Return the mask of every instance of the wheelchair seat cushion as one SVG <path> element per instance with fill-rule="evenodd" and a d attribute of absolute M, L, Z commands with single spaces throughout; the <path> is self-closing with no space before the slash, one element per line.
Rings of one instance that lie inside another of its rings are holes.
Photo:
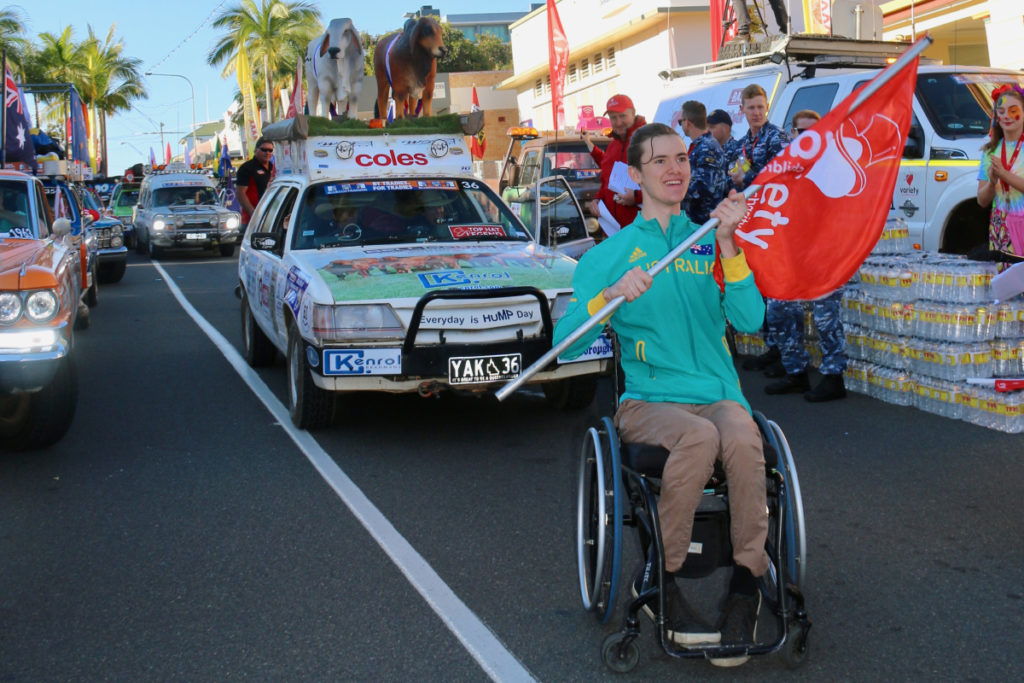
<path fill-rule="evenodd" d="M 660 478 L 670 452 L 663 447 L 657 445 L 621 442 L 620 447 L 622 465 L 646 477 Z M 763 452 L 767 470 L 776 468 L 778 463 L 778 456 L 775 448 L 762 436 Z M 725 480 L 720 461 L 716 461 L 712 480 L 720 482 Z"/>

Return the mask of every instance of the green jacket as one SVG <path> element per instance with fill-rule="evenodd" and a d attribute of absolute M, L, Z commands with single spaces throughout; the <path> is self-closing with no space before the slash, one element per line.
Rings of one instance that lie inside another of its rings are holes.
<path fill-rule="evenodd" d="M 622 399 L 638 399 L 650 402 L 709 404 L 722 400 L 733 400 L 750 410 L 739 383 L 725 335 L 726 317 L 738 331 L 751 333 L 759 330 L 764 319 L 765 306 L 742 252 L 732 259 L 722 259 L 725 285 L 724 294 L 712 275 L 716 246 L 713 231 L 709 233 L 655 277 L 651 289 L 631 303 L 624 303 L 609 320 L 619 339 L 626 386 Z M 567 310 L 555 327 L 553 341 L 557 344 L 606 303 L 602 290 L 614 284 L 626 271 L 638 265 L 646 270 L 699 228 L 682 213 L 671 220 L 667 231 L 663 232 L 656 220 L 644 220 L 640 214 L 632 224 L 583 254 L 573 277 L 574 293 Z M 598 336 L 603 326 L 597 325 L 561 355 L 567 358 L 577 358 Z"/>

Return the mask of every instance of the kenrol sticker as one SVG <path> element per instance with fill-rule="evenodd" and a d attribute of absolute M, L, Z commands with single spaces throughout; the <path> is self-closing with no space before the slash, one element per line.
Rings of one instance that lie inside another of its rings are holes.
<path fill-rule="evenodd" d="M 449 227 L 451 235 L 454 239 L 464 239 L 478 237 L 508 237 L 502 225 L 484 224 L 477 225 L 453 225 Z"/>

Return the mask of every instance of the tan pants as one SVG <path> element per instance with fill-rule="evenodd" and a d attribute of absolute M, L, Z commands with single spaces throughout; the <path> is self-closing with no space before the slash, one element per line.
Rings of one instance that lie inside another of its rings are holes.
<path fill-rule="evenodd" d="M 682 566 L 688 551 L 695 512 L 701 499 L 703 489 L 713 471 L 715 459 L 721 459 L 728 482 L 733 558 L 735 562 L 748 568 L 754 576 L 761 576 L 767 570 L 769 559 L 765 551 L 765 543 L 768 527 L 765 466 L 759 429 L 746 409 L 734 401 L 721 401 L 707 405 L 644 402 L 630 399 L 620 405 L 614 421 L 623 442 L 659 445 L 670 451 L 663 473 L 658 510 L 665 551 L 664 563 L 666 571 L 676 571 Z"/>

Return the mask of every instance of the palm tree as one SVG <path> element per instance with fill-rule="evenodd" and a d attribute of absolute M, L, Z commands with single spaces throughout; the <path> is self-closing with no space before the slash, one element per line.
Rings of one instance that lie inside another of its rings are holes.
<path fill-rule="evenodd" d="M 275 0 L 242 0 L 239 4 L 226 8 L 213 22 L 213 27 L 226 30 L 225 34 L 218 40 L 208 55 L 208 63 L 213 66 L 223 65 L 222 76 L 226 77 L 234 73 L 239 44 L 244 44 L 254 64 L 254 71 L 262 74 L 264 85 L 264 94 L 269 121 L 273 121 L 273 92 L 271 82 L 280 78 L 280 67 L 289 62 L 294 65 L 310 40 L 321 31 L 320 11 L 312 2 Z"/>
<path fill-rule="evenodd" d="M 37 66 L 46 73 L 48 82 L 60 83 L 74 82 L 84 77 L 88 73 L 84 57 L 83 45 L 75 42 L 72 25 L 67 25 L 60 34 L 45 32 L 39 35 L 40 48 L 35 55 L 39 62 Z"/>
<path fill-rule="evenodd" d="M 29 42 L 26 38 L 26 27 L 21 13 L 18 8 L 11 6 L 0 8 L 0 46 L 6 53 L 8 63 L 16 68 L 11 70 L 20 70 L 22 65 L 22 56 L 29 46 Z"/>
<path fill-rule="evenodd" d="M 140 76 L 141 59 L 124 56 L 124 40 L 115 40 L 116 23 L 111 25 L 105 38 L 101 41 L 89 25 L 89 39 L 81 46 L 86 68 L 85 77 L 74 81 L 83 101 L 87 104 L 94 119 L 92 129 L 102 161 L 100 173 L 106 176 L 107 166 L 107 149 L 106 120 L 108 115 L 129 110 L 133 101 L 148 97 Z"/>

